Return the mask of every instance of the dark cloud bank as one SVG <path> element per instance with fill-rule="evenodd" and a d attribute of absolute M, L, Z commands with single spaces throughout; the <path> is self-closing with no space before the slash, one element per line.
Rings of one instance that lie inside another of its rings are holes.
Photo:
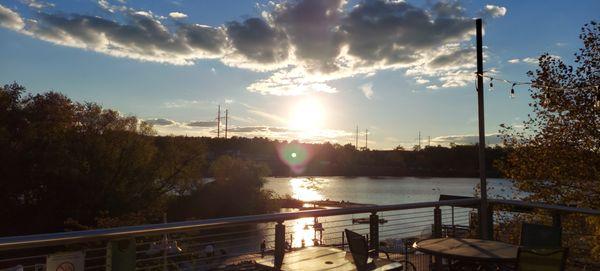
<path fill-rule="evenodd" d="M 266 88 L 292 82 L 287 74 L 297 73 L 316 74 L 332 79 L 373 72 L 380 69 L 406 67 L 415 69 L 419 75 L 432 75 L 427 69 L 440 69 L 461 67 L 465 56 L 472 53 L 471 46 L 460 44 L 471 39 L 474 33 L 474 21 L 457 2 L 442 1 L 425 8 L 398 1 L 364 1 L 350 8 L 342 0 L 319 1 L 303 0 L 272 5 L 262 16 L 227 23 L 220 26 L 210 26 L 185 22 L 185 20 L 170 20 L 147 11 L 138 11 L 122 6 L 111 6 L 112 18 L 75 14 L 47 13 L 42 9 L 31 18 L 24 18 L 15 11 L 0 5 L 0 26 L 14 30 L 52 43 L 95 51 L 113 56 L 181 65 L 192 64 L 201 59 L 218 58 L 227 65 L 255 70 L 276 70 L 284 73 L 267 79 L 278 84 L 258 84 L 248 89 L 262 92 L 261 87 Z M 488 5 L 480 11 L 481 16 L 498 17 L 507 13 L 505 8 Z M 101 1 L 101 6 L 108 7 L 107 1 Z M 428 63 L 423 67 L 414 67 L 420 63 Z"/>

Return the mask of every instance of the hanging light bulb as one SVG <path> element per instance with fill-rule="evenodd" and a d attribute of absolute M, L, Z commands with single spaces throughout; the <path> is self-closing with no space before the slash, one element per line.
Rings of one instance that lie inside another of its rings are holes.
<path fill-rule="evenodd" d="M 596 100 L 594 104 L 594 107 L 598 109 L 600 109 L 600 96 L 599 87 L 597 86 L 595 86 L 596 92 L 597 93 Z"/>
<path fill-rule="evenodd" d="M 515 98 L 515 92 L 514 88 L 516 85 L 516 83 L 513 83 L 510 91 L 510 96 L 511 100 L 513 98 Z"/>
<path fill-rule="evenodd" d="M 544 96 L 544 100 L 543 98 L 541 105 L 542 103 L 542 106 L 546 106 L 550 105 L 550 96 L 547 92 L 548 90 L 546 87 L 546 92 Z"/>
<path fill-rule="evenodd" d="M 490 78 L 489 89 L 489 91 L 493 91 L 493 78 Z"/>

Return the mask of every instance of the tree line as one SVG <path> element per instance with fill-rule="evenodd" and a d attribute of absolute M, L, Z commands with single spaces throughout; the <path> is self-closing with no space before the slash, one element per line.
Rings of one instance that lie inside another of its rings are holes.
<path fill-rule="evenodd" d="M 478 145 L 461 145 L 451 144 L 447 147 L 443 146 L 427 146 L 409 151 L 399 148 L 392 150 L 380 150 L 358 149 L 350 144 L 343 145 L 329 142 L 321 143 L 303 143 L 296 141 L 284 141 L 258 138 L 233 137 L 228 139 L 220 138 L 202 137 L 196 139 L 206 147 L 210 157 L 216 157 L 226 154 L 266 163 L 275 176 L 309 175 L 316 176 L 412 176 L 435 177 L 479 177 L 478 156 Z M 486 147 L 487 174 L 491 177 L 503 177 L 495 165 L 496 161 L 502 160 L 506 155 L 506 150 L 500 146 Z M 289 166 L 296 161 L 301 167 L 297 172 Z M 297 157 L 290 157 L 294 152 Z"/>
<path fill-rule="evenodd" d="M 157 137 L 151 126 L 133 117 L 121 116 L 117 111 L 103 108 L 96 104 L 74 102 L 60 93 L 50 92 L 34 95 L 24 93 L 26 89 L 16 83 L 0 87 L 0 180 L 0 234 L 4 236 L 162 222 L 164 213 L 171 220 L 261 213 L 275 211 L 268 201 L 271 197 L 270 192 L 262 190 L 264 176 L 269 175 L 268 168 L 254 162 L 228 157 L 221 157 L 208 163 L 205 146 L 193 138 L 179 137 Z M 203 178 L 207 176 L 214 176 L 213 181 L 207 183 Z"/>

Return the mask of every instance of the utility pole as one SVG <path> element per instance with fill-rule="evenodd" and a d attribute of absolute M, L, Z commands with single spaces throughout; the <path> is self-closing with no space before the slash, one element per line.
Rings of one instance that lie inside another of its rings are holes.
<path fill-rule="evenodd" d="M 359 132 L 359 128 L 357 124 L 356 129 L 355 142 L 355 146 L 358 151 L 359 148 L 358 144 Z"/>
<path fill-rule="evenodd" d="M 368 129 L 365 129 L 365 150 L 369 149 L 368 148 Z"/>
<path fill-rule="evenodd" d="M 225 112 L 225 139 L 227 139 L 228 125 L 228 109 L 226 109 Z"/>
<path fill-rule="evenodd" d="M 430 145 L 431 141 L 431 137 L 429 135 L 428 138 L 428 147 L 432 146 Z"/>
<path fill-rule="evenodd" d="M 489 208 L 487 196 L 486 166 L 485 163 L 485 133 L 484 110 L 483 68 L 482 19 L 476 19 L 476 27 L 477 71 L 478 124 L 479 128 L 479 140 L 478 149 L 480 184 L 481 202 L 481 206 L 479 210 L 480 232 L 482 239 L 489 240 L 492 236 L 493 223 L 491 220 L 491 214 Z"/>
<path fill-rule="evenodd" d="M 418 134 L 418 150 L 421 150 L 421 131 L 419 131 Z"/>
<path fill-rule="evenodd" d="M 221 118 L 220 116 L 221 112 L 221 108 L 219 104 L 218 106 L 217 123 L 217 131 L 218 133 L 217 138 L 221 137 L 220 136 L 220 130 Z"/>

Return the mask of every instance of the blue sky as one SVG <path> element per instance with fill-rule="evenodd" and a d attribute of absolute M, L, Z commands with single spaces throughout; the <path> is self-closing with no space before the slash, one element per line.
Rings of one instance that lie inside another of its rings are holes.
<path fill-rule="evenodd" d="M 525 73 L 535 68 L 537 56 L 547 52 L 571 63 L 572 55 L 581 45 L 578 39 L 580 26 L 599 17 L 600 2 L 590 0 L 573 3 L 562 1 L 306 1 L 194 1 L 77 0 L 67 1 L 0 0 L 0 83 L 16 81 L 35 93 L 50 90 L 59 91 L 78 101 L 92 101 L 154 123 L 159 133 L 216 136 L 214 122 L 218 103 L 229 110 L 231 135 L 353 143 L 356 124 L 362 131 L 369 128 L 369 148 L 389 149 L 401 145 L 408 147 L 416 144 L 419 130 L 425 140 L 430 135 L 434 144 L 463 143 L 472 142 L 477 131 L 474 66 L 475 62 L 472 18 L 483 17 L 485 24 L 485 68 L 494 77 L 527 81 Z M 517 97 L 510 100 L 507 85 L 497 84 L 494 91 L 486 91 L 486 128 L 490 143 L 496 142 L 495 135 L 501 123 L 517 124 L 527 116 L 529 99 L 526 88 L 517 89 Z"/>

